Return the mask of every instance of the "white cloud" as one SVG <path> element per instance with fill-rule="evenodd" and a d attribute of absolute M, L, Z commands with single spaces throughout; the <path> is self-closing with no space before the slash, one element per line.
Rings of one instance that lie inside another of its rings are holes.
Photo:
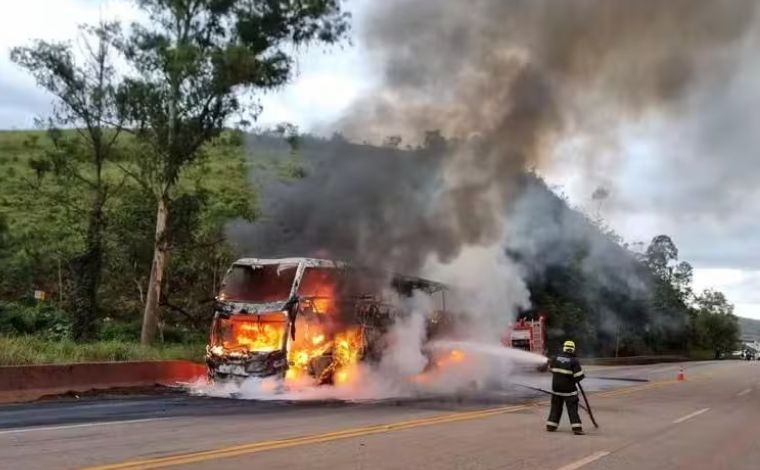
<path fill-rule="evenodd" d="M 726 294 L 728 298 L 735 303 L 735 314 L 746 317 L 760 319 L 760 270 L 747 270 L 720 268 L 708 269 L 696 269 L 694 275 L 694 287 L 697 292 L 710 288 L 718 289 Z"/>
<path fill-rule="evenodd" d="M 363 14 L 370 0 L 353 0 L 347 4 L 348 11 L 352 14 L 352 35 L 350 43 L 330 47 L 305 50 L 297 56 L 297 69 L 293 82 L 274 92 L 265 95 L 260 99 L 264 110 L 258 122 L 263 125 L 279 123 L 285 121 L 296 124 L 303 130 L 318 132 L 338 118 L 358 97 L 367 92 L 376 84 L 376 68 L 365 60 L 360 43 L 361 33 L 364 27 Z"/>
<path fill-rule="evenodd" d="M 34 39 L 57 40 L 70 40 L 77 36 L 79 23 L 95 23 L 100 20 L 119 20 L 127 24 L 139 17 L 139 13 L 130 0 L 25 0 L 5 7 L 0 20 L 0 87 L 0 109 L 0 128 L 30 128 L 35 118 L 49 111 L 51 98 L 37 87 L 30 76 L 10 61 L 8 55 L 12 47 L 27 44 Z M 318 49 L 305 50 L 297 56 L 297 72 L 292 82 L 275 91 L 259 97 L 264 109 L 258 124 L 267 125 L 285 121 L 293 123 L 306 130 L 312 130 L 335 119 L 359 94 L 367 90 L 371 83 L 366 77 L 366 71 L 372 68 L 363 63 L 362 56 L 357 47 L 343 45 L 324 50 Z M 349 7 L 355 18 L 360 19 L 366 0 L 351 2 Z M 26 106 L 11 105 L 10 90 L 25 101 L 34 104 Z M 353 30 L 358 31 L 362 24 L 359 20 Z"/>
<path fill-rule="evenodd" d="M 601 208 L 601 214 L 628 242 L 643 242 L 646 246 L 655 235 L 668 234 L 679 248 L 679 260 L 690 262 L 695 268 L 696 290 L 713 287 L 723 291 L 735 306 L 737 315 L 760 318 L 760 299 L 755 293 L 760 285 L 760 238 L 756 235 L 760 229 L 760 187 L 754 182 L 760 169 L 760 164 L 753 164 L 755 145 L 728 142 L 722 147 L 713 141 L 710 148 L 703 150 L 700 146 L 707 137 L 699 133 L 704 127 L 696 117 L 651 117 L 620 130 L 617 145 L 606 155 L 595 154 L 587 159 L 588 153 L 599 151 L 576 140 L 562 147 L 555 163 L 546 169 L 547 180 L 564 189 L 571 201 L 587 213 L 595 215 Z M 591 200 L 592 191 L 601 186 L 609 190 L 609 197 L 600 202 Z M 739 136 L 749 135 L 760 136 L 754 129 L 756 120 L 746 118 L 746 127 Z M 747 110 L 723 109 L 727 120 L 735 120 Z M 735 200 L 733 194 L 743 194 L 742 198 Z M 720 101 L 722 95 L 718 92 L 715 100 Z"/>
<path fill-rule="evenodd" d="M 9 54 L 12 47 L 28 45 L 35 39 L 58 41 L 74 40 L 78 33 L 78 25 L 85 23 L 95 23 L 101 19 L 129 22 L 137 16 L 136 10 L 128 0 L 26 0 L 19 2 L 6 2 L 0 20 L 0 128 L 29 128 L 33 126 L 35 118 L 44 115 L 50 111 L 51 97 L 37 87 L 32 77 L 10 61 Z"/>
<path fill-rule="evenodd" d="M 373 83 L 367 74 L 367 67 L 356 47 L 347 47 L 341 50 L 323 51 L 318 50 L 303 54 L 299 57 L 297 71 L 294 81 L 275 92 L 264 95 L 261 100 L 263 112 L 260 118 L 260 124 L 271 124 L 285 121 L 297 124 L 300 128 L 311 131 L 318 131 L 321 126 L 329 124 L 338 118 L 343 111 L 361 95 L 369 90 Z"/>

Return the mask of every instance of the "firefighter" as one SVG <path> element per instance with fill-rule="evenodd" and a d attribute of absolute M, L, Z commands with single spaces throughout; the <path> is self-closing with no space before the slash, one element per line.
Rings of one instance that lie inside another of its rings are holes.
<path fill-rule="evenodd" d="M 577 435 L 583 435 L 582 423 L 578 411 L 579 403 L 578 392 L 576 384 L 584 378 L 584 373 L 575 355 L 575 342 L 568 340 L 563 343 L 563 352 L 550 360 L 549 366 L 553 376 L 552 385 L 552 396 L 550 413 L 546 425 L 547 431 L 552 432 L 557 430 L 562 415 L 563 405 L 567 406 L 568 414 L 573 432 Z"/>

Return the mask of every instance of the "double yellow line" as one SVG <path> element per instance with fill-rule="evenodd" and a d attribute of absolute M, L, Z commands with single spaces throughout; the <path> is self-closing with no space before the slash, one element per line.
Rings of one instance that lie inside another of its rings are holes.
<path fill-rule="evenodd" d="M 189 453 L 159 458 L 131 461 L 115 464 L 89 467 L 81 470 L 144 470 L 191 464 L 212 460 L 252 454 L 265 451 L 326 442 L 384 433 L 419 427 L 461 421 L 484 418 L 529 409 L 532 405 L 519 405 L 468 412 L 464 412 L 432 417 L 344 430 L 335 432 L 261 442 L 212 450 Z"/>
<path fill-rule="evenodd" d="M 463 412 L 386 424 L 376 425 L 320 434 L 266 441 L 211 450 L 150 459 L 129 461 L 121 463 L 90 467 L 81 470 L 145 470 L 192 464 L 206 461 L 252 454 L 272 450 L 294 447 L 303 445 L 323 443 L 426 426 L 485 418 L 529 409 L 548 402 L 537 402 L 522 405 L 503 407 L 467 412 Z M 679 383 L 675 380 L 667 380 L 605 392 L 595 393 L 594 396 L 605 398 L 625 395 L 641 391 Z M 695 377 L 689 381 L 698 381 L 708 377 Z"/>

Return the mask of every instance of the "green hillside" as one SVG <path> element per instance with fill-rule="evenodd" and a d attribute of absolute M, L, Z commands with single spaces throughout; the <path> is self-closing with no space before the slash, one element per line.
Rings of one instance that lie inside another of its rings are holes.
<path fill-rule="evenodd" d="M 87 193 L 78 181 L 41 164 L 51 144 L 43 131 L 0 131 L 0 332 L 37 332 L 35 327 L 15 318 L 36 318 L 37 314 L 57 317 L 49 329 L 67 328 L 68 289 L 70 285 L 69 262 L 83 246 L 88 204 Z M 224 236 L 225 225 L 238 217 L 251 220 L 255 217 L 256 203 L 255 192 L 248 180 L 249 168 L 241 136 L 229 132 L 204 149 L 203 156 L 183 174 L 178 189 L 173 196 L 174 214 L 171 222 L 173 255 L 166 278 L 168 295 L 165 300 L 164 340 L 180 340 L 189 336 L 205 337 L 211 303 L 223 272 L 234 255 Z M 131 340 L 138 338 L 144 293 L 151 262 L 155 219 L 155 197 L 112 163 L 104 169 L 109 186 L 109 197 L 104 208 L 107 220 L 107 256 L 101 289 L 102 329 L 108 339 Z M 34 310 L 32 296 L 35 290 L 44 290 L 48 299 L 45 315 Z M 123 138 L 120 150 L 125 153 L 131 150 L 129 138 Z M 129 160 L 125 158 L 120 164 L 126 166 Z"/>
<path fill-rule="evenodd" d="M 746 338 L 760 341 L 760 320 L 758 320 L 742 317 L 738 317 L 741 334 L 742 338 Z"/>

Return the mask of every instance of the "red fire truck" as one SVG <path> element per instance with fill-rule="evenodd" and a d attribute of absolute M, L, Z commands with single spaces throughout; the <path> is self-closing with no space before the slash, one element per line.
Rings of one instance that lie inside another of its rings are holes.
<path fill-rule="evenodd" d="M 502 343 L 506 346 L 531 352 L 542 355 L 546 355 L 546 317 L 541 313 L 536 321 L 522 318 L 509 325 L 502 339 Z"/>

